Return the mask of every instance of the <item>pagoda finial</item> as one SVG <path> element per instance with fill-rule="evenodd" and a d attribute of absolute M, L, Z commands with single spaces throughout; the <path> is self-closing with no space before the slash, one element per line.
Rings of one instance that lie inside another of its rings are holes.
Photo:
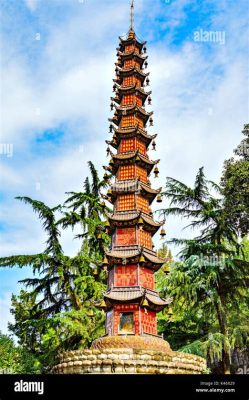
<path fill-rule="evenodd" d="M 130 9 L 131 7 L 130 14 L 130 30 L 133 31 L 134 25 L 134 0 L 131 1 L 131 5 Z"/>

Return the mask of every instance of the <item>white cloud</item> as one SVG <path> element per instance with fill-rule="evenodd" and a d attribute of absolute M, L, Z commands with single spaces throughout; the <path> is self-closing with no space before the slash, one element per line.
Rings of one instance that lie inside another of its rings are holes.
<path fill-rule="evenodd" d="M 36 10 L 38 3 L 38 1 L 36 0 L 25 0 L 25 3 L 28 8 L 31 12 L 34 12 Z"/>
<path fill-rule="evenodd" d="M 86 2 L 82 4 L 74 2 L 77 11 L 61 22 L 44 24 L 45 30 L 32 53 L 34 38 L 30 34 L 29 52 L 22 51 L 11 41 L 6 48 L 6 62 L 3 66 L 3 104 L 2 123 L 3 141 L 14 143 L 14 157 L 8 160 L 4 158 L 2 184 L 6 194 L 2 209 L 2 219 L 10 229 L 9 233 L 3 233 L 2 246 L 4 255 L 41 251 L 45 238 L 39 222 L 28 206 L 12 200 L 15 195 L 27 195 L 52 205 L 62 202 L 65 191 L 80 189 L 83 180 L 87 173 L 86 161 L 90 159 L 100 168 L 105 162 L 105 139 L 110 138 L 108 133 L 109 98 L 112 93 L 112 79 L 114 75 L 115 48 L 117 44 L 117 36 L 127 30 L 128 15 L 126 2 Z M 208 178 L 218 181 L 221 172 L 223 160 L 231 155 L 233 149 L 241 139 L 240 130 L 247 117 L 248 94 L 246 90 L 247 82 L 247 64 L 246 29 L 241 30 L 245 25 L 246 16 L 236 7 L 225 7 L 223 2 L 220 14 L 210 17 L 210 27 L 219 27 L 226 30 L 226 42 L 224 46 L 214 44 L 209 52 L 207 45 L 192 43 L 189 31 L 182 47 L 171 46 L 171 41 L 175 36 L 176 28 L 185 22 L 187 17 L 185 6 L 189 4 L 189 0 L 182 0 L 160 6 L 160 2 L 153 2 L 153 7 L 146 1 L 137 2 L 136 26 L 143 28 L 146 17 L 149 63 L 154 114 L 155 127 L 150 129 L 151 133 L 158 132 L 157 153 L 150 152 L 151 158 L 161 158 L 159 179 L 152 182 L 156 186 L 164 186 L 167 175 L 192 184 L 198 168 L 204 164 Z M 35 141 L 45 130 L 56 128 L 65 121 L 68 125 L 63 138 L 57 148 L 50 153 L 51 143 L 47 143 L 47 153 L 37 154 L 38 146 Z M 167 221 L 168 238 L 186 235 L 181 230 L 183 223 L 172 218 Z M 79 245 L 71 240 L 71 233 L 62 236 L 67 254 L 73 254 Z M 163 40 L 158 37 L 155 20 L 162 31 L 169 28 L 169 32 Z M 36 1 L 26 0 L 26 4 L 32 12 L 38 10 Z M 34 68 L 33 53 L 38 57 Z M 164 18 L 162 22 L 156 19 L 160 15 Z M 40 115 L 35 111 L 40 108 Z"/>
<path fill-rule="evenodd" d="M 12 295 L 10 292 L 6 292 L 3 294 L 1 294 L 0 299 L 0 331 L 5 334 L 8 333 L 8 324 L 9 322 L 13 322 L 13 318 L 11 314 L 10 314 L 11 296 Z"/>

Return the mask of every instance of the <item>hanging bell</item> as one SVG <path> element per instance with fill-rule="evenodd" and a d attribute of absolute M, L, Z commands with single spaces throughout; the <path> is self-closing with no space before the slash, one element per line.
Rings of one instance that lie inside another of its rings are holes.
<path fill-rule="evenodd" d="M 110 189 L 108 189 L 107 194 L 108 196 L 112 195 L 112 190 Z"/>
<path fill-rule="evenodd" d="M 148 66 L 148 62 L 146 60 L 144 66 L 145 64 L 145 68 L 149 67 Z"/>
<path fill-rule="evenodd" d="M 167 313 L 170 318 L 172 317 L 173 313 L 173 311 L 171 307 L 169 307 L 168 312 L 169 313 Z"/>
<path fill-rule="evenodd" d="M 110 154 L 110 147 L 108 146 L 106 151 L 107 155 L 107 158 Z"/>
<path fill-rule="evenodd" d="M 113 92 L 117 91 L 116 90 L 116 85 L 113 85 Z"/>
<path fill-rule="evenodd" d="M 142 218 L 140 217 L 138 221 L 138 226 L 141 227 L 142 227 L 144 223 Z"/>
<path fill-rule="evenodd" d="M 103 178 L 105 182 L 107 182 L 109 178 L 108 174 L 106 173 L 105 173 Z"/>
<path fill-rule="evenodd" d="M 100 232 L 98 235 L 97 233 L 97 238 L 98 240 L 102 240 L 102 234 Z"/>
<path fill-rule="evenodd" d="M 108 220 L 105 222 L 105 227 L 108 228 L 110 227 L 110 224 Z"/>
<path fill-rule="evenodd" d="M 157 197 L 156 201 L 158 202 L 156 203 L 161 203 L 162 202 L 162 198 L 161 194 L 158 194 Z"/>
<path fill-rule="evenodd" d="M 149 305 L 149 304 L 146 298 L 145 298 L 142 303 L 143 308 L 144 307 L 148 307 Z"/>
<path fill-rule="evenodd" d="M 153 126 L 153 120 L 152 116 L 149 120 L 150 124 L 150 126 Z"/>
<path fill-rule="evenodd" d="M 106 302 L 103 300 L 102 300 L 99 306 L 99 307 L 104 309 L 105 308 L 107 307 Z"/>
<path fill-rule="evenodd" d="M 100 204 L 102 208 L 105 208 L 105 202 L 103 200 Z"/>
<path fill-rule="evenodd" d="M 109 130 L 109 132 L 112 133 L 113 129 L 113 127 L 110 123 Z"/>
<path fill-rule="evenodd" d="M 116 67 L 115 71 L 117 75 L 118 74 L 118 70 L 119 71 L 117 67 Z"/>
<path fill-rule="evenodd" d="M 156 179 L 158 177 L 159 173 L 159 171 L 158 167 L 155 167 L 154 171 L 155 177 Z"/>
<path fill-rule="evenodd" d="M 155 246 L 152 242 L 152 249 L 156 248 L 155 247 Z"/>
<path fill-rule="evenodd" d="M 149 78 L 147 76 L 146 81 L 146 85 L 149 86 L 150 82 Z"/>
<path fill-rule="evenodd" d="M 109 163 L 110 167 L 111 166 L 115 163 L 114 162 L 112 158 Z"/>
<path fill-rule="evenodd" d="M 110 104 L 110 108 L 112 112 L 114 108 L 114 103 L 113 102 Z"/>
<path fill-rule="evenodd" d="M 144 263 L 145 261 L 145 259 L 143 255 L 140 255 L 139 262 L 140 263 Z"/>
<path fill-rule="evenodd" d="M 151 97 L 149 95 L 148 100 L 148 105 L 151 105 L 152 101 Z"/>
<path fill-rule="evenodd" d="M 162 239 L 166 236 L 166 232 L 164 228 L 162 228 L 160 234 L 160 235 Z"/>
<path fill-rule="evenodd" d="M 94 268 L 93 273 L 93 275 L 96 275 L 94 276 L 98 275 L 98 269 L 96 268 Z"/>
<path fill-rule="evenodd" d="M 108 266 L 108 260 L 106 256 L 105 256 L 103 261 L 102 264 L 104 266 Z"/>
<path fill-rule="evenodd" d="M 143 49 L 144 53 L 148 52 L 147 51 L 147 49 L 145 45 Z"/>
<path fill-rule="evenodd" d="M 156 150 L 156 143 L 153 139 L 152 146 L 152 150 Z"/>
<path fill-rule="evenodd" d="M 95 315 L 92 309 L 91 309 L 88 314 L 89 317 L 93 317 Z"/>
<path fill-rule="evenodd" d="M 163 271 L 167 276 L 170 272 L 170 269 L 168 265 L 164 268 L 164 271 Z"/>

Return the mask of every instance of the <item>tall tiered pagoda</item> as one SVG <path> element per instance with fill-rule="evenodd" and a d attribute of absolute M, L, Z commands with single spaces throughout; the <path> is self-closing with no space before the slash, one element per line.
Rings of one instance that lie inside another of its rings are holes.
<path fill-rule="evenodd" d="M 108 216 L 107 227 L 112 240 L 111 249 L 106 254 L 103 265 L 108 271 L 108 288 L 104 296 L 104 304 L 106 312 L 106 336 L 133 335 L 145 336 L 150 335 L 157 336 L 157 313 L 167 305 L 168 301 L 161 298 L 155 288 L 155 282 L 154 273 L 161 267 L 165 260 L 158 257 L 155 251 L 152 238 L 161 227 L 161 236 L 165 235 L 163 222 L 157 222 L 153 219 L 151 205 L 155 198 L 161 202 L 160 189 L 155 189 L 151 187 L 150 177 L 153 170 L 156 178 L 159 172 L 158 167 L 159 160 L 151 160 L 148 155 L 148 150 L 151 146 L 154 151 L 156 146 L 155 139 L 157 135 L 150 135 L 147 131 L 148 121 L 153 127 L 153 112 L 146 111 L 146 104 L 151 105 L 151 91 L 146 90 L 150 82 L 148 69 L 146 42 L 141 42 L 137 37 L 133 28 L 133 11 L 134 5 L 132 0 L 131 11 L 131 23 L 129 31 L 125 38 L 120 37 L 119 47 L 117 49 L 116 76 L 114 80 L 113 90 L 114 94 L 111 98 L 111 108 L 114 112 L 114 116 L 110 119 L 110 130 L 113 134 L 112 139 L 107 142 L 107 154 L 111 156 L 105 177 L 110 173 L 115 177 L 115 181 L 111 183 L 107 194 L 109 202 L 113 205 L 113 213 Z"/>
<path fill-rule="evenodd" d="M 150 207 L 154 199 L 161 201 L 160 189 L 153 189 L 148 178 L 154 169 L 155 177 L 159 173 L 157 165 L 160 160 L 152 161 L 147 154 L 149 146 L 155 149 L 155 135 L 149 135 L 146 128 L 148 121 L 153 125 L 152 113 L 145 110 L 145 102 L 151 103 L 151 92 L 144 90 L 149 84 L 147 66 L 146 43 L 138 40 L 133 28 L 133 0 L 131 10 L 131 24 L 127 37 L 121 38 L 117 51 L 116 76 L 113 89 L 115 93 L 112 98 L 111 109 L 115 109 L 113 118 L 110 119 L 110 130 L 114 135 L 108 143 L 107 153 L 111 158 L 104 177 L 109 182 L 109 177 L 116 178 L 110 185 L 106 197 L 113 206 L 113 213 L 109 215 L 106 225 L 112 240 L 111 247 L 106 253 L 102 267 L 108 270 L 108 288 L 99 307 L 106 311 L 106 331 L 105 335 L 93 341 L 90 349 L 80 349 L 63 353 L 58 356 L 59 363 L 53 367 L 52 372 L 58 374 L 193 374 L 202 373 L 207 369 L 205 360 L 195 355 L 172 351 L 168 342 L 157 335 L 157 315 L 170 301 L 161 298 L 155 288 L 154 273 L 161 267 L 165 260 L 158 257 L 153 248 L 152 237 L 161 228 L 161 237 L 166 236 L 162 223 L 154 221 Z"/>

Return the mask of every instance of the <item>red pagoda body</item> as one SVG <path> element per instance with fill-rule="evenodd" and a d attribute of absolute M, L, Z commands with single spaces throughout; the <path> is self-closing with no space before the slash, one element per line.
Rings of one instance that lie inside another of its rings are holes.
<path fill-rule="evenodd" d="M 111 108 L 115 110 L 114 115 L 110 120 L 110 130 L 113 134 L 112 140 L 108 141 L 108 153 L 112 156 L 108 167 L 103 167 L 115 177 L 107 193 L 109 202 L 113 203 L 113 213 L 108 216 L 107 226 L 112 239 L 111 248 L 106 253 L 103 266 L 108 269 L 108 289 L 104 295 L 106 316 L 106 336 L 138 335 L 143 336 L 151 335 L 157 337 L 157 314 L 170 302 L 161 298 L 155 288 L 155 281 L 154 274 L 163 264 L 165 260 L 158 257 L 153 248 L 152 238 L 164 222 L 154 222 L 150 205 L 157 196 L 160 202 L 160 189 L 152 189 L 149 177 L 154 168 L 155 176 L 159 175 L 157 165 L 159 160 L 153 161 L 149 159 L 147 152 L 150 145 L 155 149 L 155 135 L 148 135 L 146 128 L 148 122 L 153 125 L 152 112 L 146 112 L 145 107 L 146 102 L 151 103 L 150 93 L 144 87 L 149 85 L 149 73 L 145 71 L 147 65 L 146 42 L 139 42 L 131 25 L 127 38 L 121 38 L 117 51 L 116 74 L 113 90 L 115 94 L 112 98 Z"/>

